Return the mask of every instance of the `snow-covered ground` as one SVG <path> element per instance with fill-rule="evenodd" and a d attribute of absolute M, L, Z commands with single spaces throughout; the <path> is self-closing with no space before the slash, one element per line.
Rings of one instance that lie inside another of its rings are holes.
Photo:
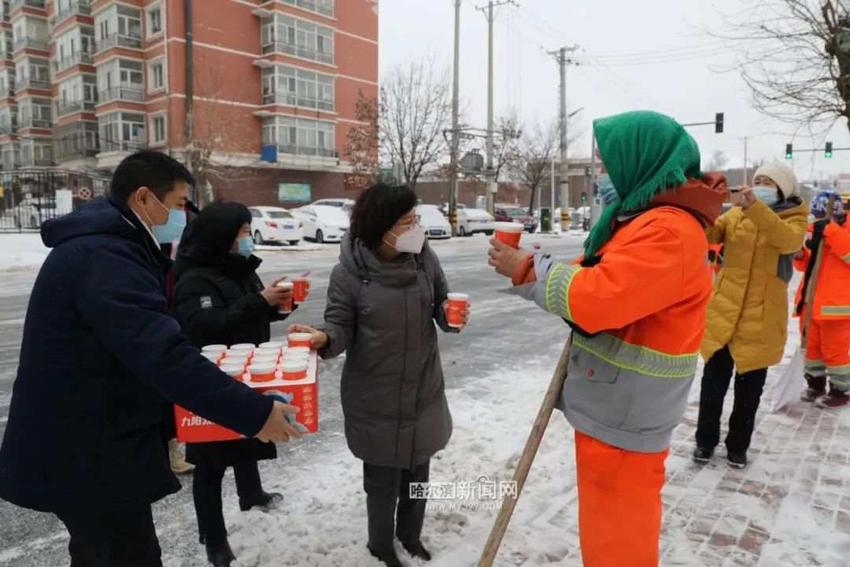
<path fill-rule="evenodd" d="M 697 414 L 700 369 L 683 422 L 674 433 L 664 492 L 665 513 L 661 549 L 663 566 L 847 566 L 850 559 L 850 410 L 829 413 L 799 402 L 779 414 L 760 410 L 750 455 L 751 465 L 743 471 L 727 468 L 723 447 L 709 466 L 697 466 L 690 460 Z M 461 336 L 441 336 L 441 348 L 449 401 L 456 426 L 449 446 L 432 460 L 430 480 L 477 492 L 511 477 L 567 333 L 563 323 L 504 293 L 505 284 L 485 264 L 485 237 L 434 243 L 453 289 L 472 294 L 473 321 Z M 338 385 L 342 359 L 321 365 L 321 433 L 281 448 L 278 460 L 260 465 L 265 488 L 284 493 L 285 503 L 273 513 L 239 513 L 231 473 L 224 485 L 225 514 L 238 566 L 379 566 L 366 550 L 366 516 L 361 463 L 348 452 L 342 430 Z M 548 429 L 499 554 L 497 566 L 580 565 L 572 430 L 557 411 Z M 476 564 L 496 514 L 496 501 L 471 497 L 430 502 L 422 539 L 434 555 L 434 567 L 466 567 Z M 51 517 L 0 505 L 0 565 L 31 566 L 63 564 L 67 535 Z M 184 490 L 154 506 L 165 564 L 171 567 L 199 567 L 205 564 L 203 549 L 198 543 L 190 492 L 191 478 L 183 478 Z M 316 322 L 321 315 L 327 274 L 336 259 L 334 246 L 290 255 L 285 248 L 261 253 L 265 261 L 263 277 L 312 269 L 315 279 L 314 296 L 297 315 L 298 322 Z M 526 240 L 562 257 L 576 252 L 583 236 L 577 234 L 556 238 L 538 234 Z M 788 359 L 800 341 L 795 320 L 789 324 Z M 0 312 L 0 350 L 15 339 L 3 340 L 3 320 Z M 770 384 L 784 371 L 781 367 L 771 370 Z M 17 324 L 18 311 L 10 312 L 9 326 Z M 730 393 L 724 418 L 724 430 L 731 404 Z"/>
<path fill-rule="evenodd" d="M 43 244 L 40 234 L 36 232 L 0 234 L 0 272 L 35 270 L 40 267 L 50 250 Z"/>

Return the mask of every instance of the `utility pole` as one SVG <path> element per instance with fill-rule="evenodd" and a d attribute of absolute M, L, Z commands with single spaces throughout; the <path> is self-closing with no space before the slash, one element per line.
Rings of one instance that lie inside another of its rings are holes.
<path fill-rule="evenodd" d="M 558 50 L 549 52 L 556 60 L 559 65 L 560 79 L 559 130 L 560 128 L 560 179 L 561 201 L 561 230 L 564 231 L 564 227 L 569 227 L 570 220 L 569 215 L 568 142 L 568 119 L 566 89 L 567 65 L 578 63 L 567 55 L 576 51 L 578 46 L 571 47 L 562 47 Z"/>
<path fill-rule="evenodd" d="M 493 27 L 495 19 L 494 9 L 504 5 L 517 5 L 516 0 L 489 0 L 487 7 L 476 7 L 485 14 L 488 25 L 488 78 L 487 111 L 486 164 L 487 194 L 487 201 L 488 213 L 493 214 L 495 206 L 495 197 L 498 190 L 494 165 L 494 71 L 493 38 Z"/>
<path fill-rule="evenodd" d="M 744 137 L 744 169 L 742 185 L 749 185 L 749 175 L 748 152 L 748 137 Z"/>
<path fill-rule="evenodd" d="M 458 225 L 457 220 L 457 194 L 458 174 L 459 130 L 459 62 L 460 40 L 460 16 L 461 0 L 454 0 L 455 4 L 454 35 L 453 85 L 452 98 L 452 124 L 450 158 L 449 205 L 449 218 L 453 235 L 457 236 Z"/>

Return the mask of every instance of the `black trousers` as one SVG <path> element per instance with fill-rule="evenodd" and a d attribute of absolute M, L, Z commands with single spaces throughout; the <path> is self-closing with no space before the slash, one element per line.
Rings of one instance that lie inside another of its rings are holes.
<path fill-rule="evenodd" d="M 394 533 L 404 545 L 410 546 L 418 542 L 421 534 L 427 502 L 427 498 L 411 498 L 409 484 L 428 482 L 430 461 L 408 470 L 389 467 L 377 466 L 364 462 L 364 489 L 367 495 L 367 501 L 369 548 L 376 551 L 389 550 L 393 548 Z"/>
<path fill-rule="evenodd" d="M 727 346 L 714 355 L 706 364 L 701 384 L 698 424 L 696 434 L 696 442 L 699 447 L 713 449 L 719 443 L 720 433 L 720 421 L 723 408 L 724 399 L 734 372 L 735 363 Z M 750 445 L 756 415 L 767 374 L 767 368 L 734 375 L 734 403 L 729 422 L 729 430 L 725 442 L 728 452 L 746 452 Z"/>
<path fill-rule="evenodd" d="M 193 495 L 198 524 L 200 542 L 210 545 L 220 545 L 226 540 L 227 534 L 223 513 L 222 500 L 222 482 L 226 467 L 218 467 L 203 463 L 196 465 L 194 470 L 193 483 Z M 253 501 L 262 491 L 262 487 L 258 467 L 256 461 L 244 461 L 234 465 L 235 482 L 239 499 Z"/>
<path fill-rule="evenodd" d="M 69 552 L 71 560 L 71 567 L 162 567 L 161 552 L 154 525 L 150 505 L 94 513 L 80 510 L 68 513 L 57 514 L 70 534 Z"/>

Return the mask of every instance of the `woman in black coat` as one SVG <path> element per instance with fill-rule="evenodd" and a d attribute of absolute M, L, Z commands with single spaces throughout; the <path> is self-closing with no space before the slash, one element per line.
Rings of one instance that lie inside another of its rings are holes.
<path fill-rule="evenodd" d="M 250 229 L 251 216 L 247 208 L 237 203 L 215 203 L 205 208 L 188 226 L 179 246 L 174 272 L 176 314 L 185 332 L 198 347 L 210 344 L 262 343 L 270 339 L 270 322 L 286 318 L 278 313 L 278 307 L 288 292 L 276 286 L 277 280 L 265 289 L 256 272 L 262 261 L 254 255 Z M 246 511 L 253 507 L 268 508 L 281 499 L 282 495 L 266 493 L 262 488 L 256 461 L 276 458 L 276 446 L 254 439 L 187 444 L 186 455 L 188 461 L 195 465 L 193 491 L 201 544 L 205 544 L 210 562 L 216 566 L 228 566 L 235 558 L 229 546 L 222 510 L 221 491 L 222 478 L 227 467 L 233 466 L 241 510 Z"/>

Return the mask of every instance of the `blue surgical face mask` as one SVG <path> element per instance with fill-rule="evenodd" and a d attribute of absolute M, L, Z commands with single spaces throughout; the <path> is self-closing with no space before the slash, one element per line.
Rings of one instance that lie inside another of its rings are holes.
<path fill-rule="evenodd" d="M 755 186 L 753 191 L 757 198 L 763 202 L 769 207 L 779 203 L 779 198 L 777 189 L 765 186 Z"/>
<path fill-rule="evenodd" d="M 238 247 L 237 254 L 246 258 L 250 257 L 254 251 L 254 243 L 253 239 L 249 236 L 237 238 L 237 245 Z"/>
<path fill-rule="evenodd" d="M 174 242 L 180 239 L 186 226 L 186 214 L 184 210 L 169 209 L 169 213 L 168 218 L 165 224 L 152 226 L 151 230 L 158 242 L 164 244 Z"/>
<path fill-rule="evenodd" d="M 615 186 L 612 183 L 608 182 L 606 183 L 601 183 L 598 187 L 598 192 L 600 197 L 605 205 L 610 205 L 610 204 L 620 200 L 620 197 L 616 190 Z"/>

